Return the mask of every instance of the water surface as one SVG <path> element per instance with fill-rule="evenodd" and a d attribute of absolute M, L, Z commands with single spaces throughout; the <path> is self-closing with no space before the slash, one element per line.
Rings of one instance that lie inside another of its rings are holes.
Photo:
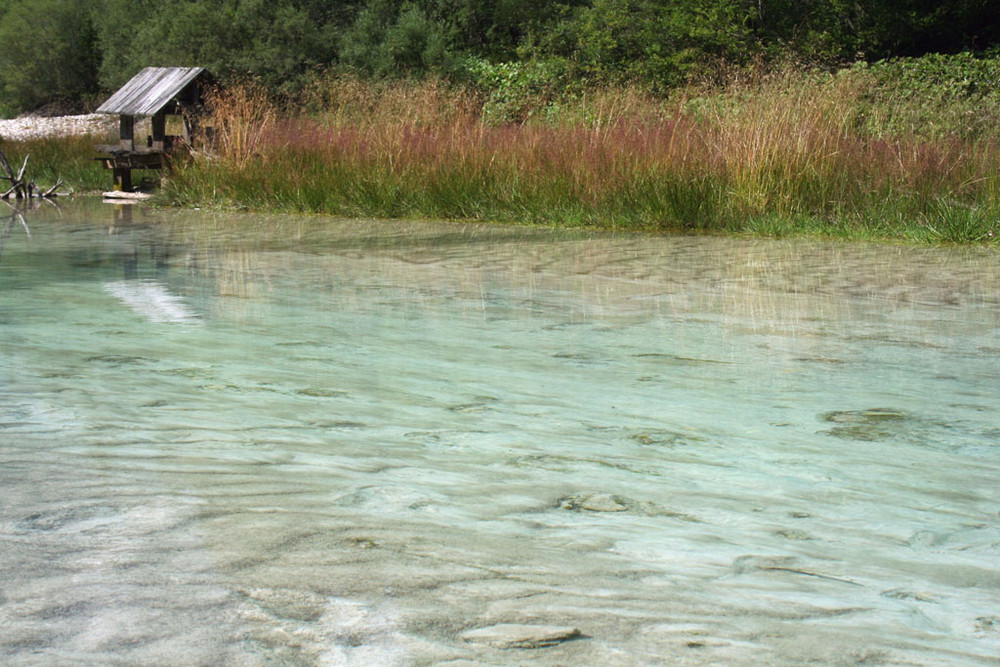
<path fill-rule="evenodd" d="M 128 210 L 94 202 L 73 202 L 0 221 L 0 658 L 6 664 L 802 664 L 983 664 L 1000 655 L 1000 308 L 1000 258 L 995 250 L 562 232 L 491 226 Z"/>

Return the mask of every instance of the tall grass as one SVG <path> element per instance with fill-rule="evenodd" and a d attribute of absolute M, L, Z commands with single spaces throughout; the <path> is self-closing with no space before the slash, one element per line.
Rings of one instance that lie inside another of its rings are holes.
<path fill-rule="evenodd" d="M 528 123 L 495 125 L 484 120 L 482 99 L 474 93 L 433 82 L 373 86 L 348 79 L 333 79 L 311 94 L 311 114 L 279 114 L 257 90 L 238 90 L 214 101 L 220 143 L 213 154 L 197 154 L 165 183 L 164 196 L 173 203 L 250 207 L 351 216 L 448 218 L 644 230 L 712 231 L 780 235 L 799 233 L 924 241 L 987 242 L 1000 238 L 1000 139 L 923 138 L 915 133 L 881 136 L 865 131 L 864 114 L 870 114 L 870 81 L 863 77 L 782 74 L 731 87 L 722 94 L 687 91 L 671 100 L 654 99 L 634 90 L 600 90 L 566 100 Z"/>
<path fill-rule="evenodd" d="M 107 137 L 83 135 L 75 136 L 36 138 L 20 141 L 0 140 L 0 148 L 12 164 L 20 166 L 27 155 L 29 160 L 25 175 L 45 190 L 62 178 L 64 185 L 58 192 L 69 193 L 90 192 L 110 189 L 111 174 L 95 158 L 94 144 L 107 142 Z"/>
<path fill-rule="evenodd" d="M 243 169 L 252 160 L 261 156 L 260 150 L 273 132 L 277 117 L 277 111 L 263 88 L 253 83 L 225 88 L 217 88 L 208 92 L 206 96 L 206 103 L 211 112 L 211 122 L 212 136 L 220 152 L 232 168 Z"/>

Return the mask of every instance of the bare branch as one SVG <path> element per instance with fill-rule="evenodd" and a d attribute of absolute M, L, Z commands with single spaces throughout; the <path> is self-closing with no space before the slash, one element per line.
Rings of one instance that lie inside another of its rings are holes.
<path fill-rule="evenodd" d="M 56 183 L 49 189 L 40 195 L 40 196 L 44 198 L 50 197 L 56 195 L 56 189 L 60 187 L 63 183 L 63 179 L 59 178 Z"/>
<path fill-rule="evenodd" d="M 25 157 L 22 165 L 16 179 L 19 182 L 23 181 L 24 175 L 30 155 L 28 153 Z"/>

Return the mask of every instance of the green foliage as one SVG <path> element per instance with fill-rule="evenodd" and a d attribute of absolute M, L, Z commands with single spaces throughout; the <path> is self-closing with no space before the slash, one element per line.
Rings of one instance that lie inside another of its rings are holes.
<path fill-rule="evenodd" d="M 343 6 L 336 12 L 320 1 L 284 0 L 231 0 L 227 2 L 210 2 L 195 0 L 167 3 L 148 0 L 97 0 L 102 16 L 115 18 L 97 22 L 102 53 L 100 82 L 105 90 L 114 90 L 145 66 L 204 66 L 223 80 L 254 78 L 278 93 L 294 93 L 301 79 L 312 69 L 330 62 L 336 58 L 336 36 L 344 19 Z"/>
<path fill-rule="evenodd" d="M 659 91 L 665 91 L 705 73 L 714 63 L 746 61 L 753 52 L 755 39 L 750 24 L 755 15 L 755 6 L 739 0 L 677 0 L 673 2 L 654 0 L 594 0 L 590 6 L 577 10 L 572 28 L 575 39 L 572 56 L 586 76 L 602 81 L 624 81 L 645 83 Z"/>
<path fill-rule="evenodd" d="M 339 62 L 357 72 L 377 77 L 421 76 L 429 73 L 438 76 L 444 74 L 461 76 L 464 57 L 509 62 L 518 59 L 521 47 L 536 42 L 549 31 L 551 24 L 564 14 L 565 7 L 571 4 L 583 4 L 583 0 L 573 0 L 569 3 L 538 2 L 534 0 L 497 0 L 487 3 L 480 0 L 368 0 L 357 12 L 353 21 L 340 37 Z"/>
<path fill-rule="evenodd" d="M 994 19 L 996 0 L 898 0 L 689 0 L 492 0 L 170 0 L 0 0 L 0 39 L 4 40 L 5 67 L 0 70 L 0 113 L 8 114 L 58 100 L 93 101 L 115 90 L 140 69 L 150 65 L 201 65 L 223 81 L 253 80 L 291 101 L 321 72 L 346 71 L 369 79 L 432 78 L 474 82 L 488 97 L 496 119 L 523 120 L 528 99 L 557 105 L 552 92 L 557 85 L 577 91 L 608 83 L 636 85 L 663 96 L 693 81 L 716 81 L 761 66 L 789 61 L 833 69 L 852 62 L 988 49 L 1000 45 L 1000 23 Z M 913 75 L 933 74 L 927 61 Z M 895 66 L 912 90 L 908 69 Z M 887 95 L 893 91 L 887 78 L 878 84 Z M 486 80 L 493 80 L 499 88 L 486 88 Z"/>
<path fill-rule="evenodd" d="M 0 100 L 14 108 L 27 109 L 54 102 L 76 104 L 97 92 L 96 74 L 98 58 L 95 27 L 90 20 L 88 3 L 71 0 L 23 0 L 11 2 L 0 20 L 0 41 L 4 46 L 3 65 L 0 69 Z"/>
<path fill-rule="evenodd" d="M 1000 141 L 1000 52 L 995 51 L 990 54 L 976 55 L 967 52 L 953 55 L 930 54 L 919 58 L 904 58 L 881 61 L 872 65 L 859 64 L 841 74 L 846 77 L 855 77 L 868 83 L 861 116 L 866 131 L 876 136 L 892 136 L 910 134 L 931 139 L 946 137 L 971 138 L 993 137 Z"/>
<path fill-rule="evenodd" d="M 339 56 L 341 64 L 361 74 L 376 77 L 443 75 L 452 74 L 460 65 L 460 37 L 459 20 L 468 14 L 450 12 L 446 2 L 415 2 L 408 0 L 371 0 L 358 14 L 354 22 L 341 36 Z"/>
<path fill-rule="evenodd" d="M 7 102 L 0 100 L 0 119 L 7 119 L 12 118 L 16 116 L 18 112 L 18 108 Z"/>
<path fill-rule="evenodd" d="M 484 95 L 483 115 L 485 120 L 493 124 L 512 123 L 521 123 L 538 113 L 544 114 L 558 108 L 558 102 L 574 92 L 577 87 L 569 76 L 566 62 L 554 59 L 491 63 L 485 60 L 469 58 L 464 64 L 466 74 L 471 81 Z"/>
<path fill-rule="evenodd" d="M 985 49 L 1000 42 L 1000 24 L 995 20 L 996 0 L 897 0 L 890 3 L 883 0 L 758 0 L 754 29 L 769 51 L 790 51 L 801 59 L 814 64 L 839 64 L 859 59 L 876 60 L 894 56 L 916 56 L 935 52 L 952 53 L 968 49 Z"/>
<path fill-rule="evenodd" d="M 900 0 L 891 4 L 879 0 L 515 0 L 177 0 L 0 0 L 0 35 L 5 46 L 5 66 L 0 72 L 0 112 L 8 113 L 65 98 L 77 102 L 112 92 L 141 68 L 150 65 L 201 65 L 224 81 L 253 79 L 291 100 L 318 72 L 348 70 L 368 78 L 470 78 L 481 88 L 485 76 L 477 63 L 514 70 L 510 78 L 499 77 L 500 91 L 486 90 L 500 117 L 522 118 L 518 100 L 542 95 L 554 76 L 561 86 L 626 83 L 663 94 L 694 80 L 706 81 L 753 63 L 791 60 L 832 67 L 860 59 L 867 61 L 932 52 L 951 53 L 1000 45 L 1000 22 L 993 20 L 996 0 Z"/>

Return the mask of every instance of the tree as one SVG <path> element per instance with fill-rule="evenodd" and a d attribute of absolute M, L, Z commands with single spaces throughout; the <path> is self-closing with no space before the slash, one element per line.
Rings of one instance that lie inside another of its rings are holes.
<path fill-rule="evenodd" d="M 881 0 L 757 0 L 759 9 L 754 25 L 763 42 L 773 48 L 786 49 L 809 60 L 837 64 L 861 58 L 874 60 L 896 56 L 918 56 L 928 53 L 955 53 L 969 49 L 985 49 L 1000 43 L 1000 23 L 995 20 L 996 0 L 897 0 L 889 4 Z"/>
<path fill-rule="evenodd" d="M 0 95 L 9 105 L 21 109 L 33 109 L 46 104 L 56 102 L 78 106 L 81 100 L 96 93 L 99 56 L 96 31 L 90 18 L 89 2 L 76 0 L 14 0 L 0 19 L 0 41 L 4 46 L 4 57 L 0 71 Z"/>
<path fill-rule="evenodd" d="M 748 59 L 757 47 L 752 25 L 756 7 L 741 0 L 594 0 L 590 6 L 577 10 L 573 27 L 575 42 L 570 56 L 579 63 L 585 73 L 604 80 L 625 79 L 651 85 L 654 89 L 665 90 L 719 62 L 737 62 Z"/>
<path fill-rule="evenodd" d="M 108 90 L 114 90 L 144 66 L 203 66 L 222 79 L 251 77 L 276 92 L 290 92 L 309 69 L 330 64 L 336 57 L 337 34 L 348 17 L 346 9 L 351 3 L 331 3 L 318 0 L 187 0 L 171 3 L 147 0 L 100 0 L 104 15 L 110 18 L 100 23 L 101 43 L 104 57 L 101 69 L 101 83 Z"/>
<path fill-rule="evenodd" d="M 459 51 L 456 47 L 458 31 L 453 20 L 439 15 L 437 11 L 442 6 L 431 3 L 401 2 L 395 0 L 373 0 L 359 12 L 355 21 L 342 37 L 340 44 L 340 62 L 362 73 L 379 77 L 407 75 L 425 75 L 430 72 L 446 72 L 453 67 Z"/>

